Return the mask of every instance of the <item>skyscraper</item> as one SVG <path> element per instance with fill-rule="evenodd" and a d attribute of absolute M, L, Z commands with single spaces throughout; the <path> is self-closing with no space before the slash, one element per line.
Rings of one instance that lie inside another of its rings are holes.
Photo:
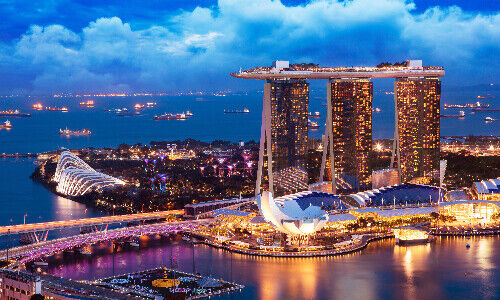
<path fill-rule="evenodd" d="M 271 145 L 273 160 L 273 170 L 276 195 L 279 195 L 307 189 L 307 173 L 305 169 L 305 156 L 307 151 L 308 127 L 309 83 L 301 79 L 295 80 L 269 80 L 270 90 L 271 122 Z"/>
<path fill-rule="evenodd" d="M 440 105 L 441 83 L 437 78 L 402 78 L 395 81 L 395 95 L 397 119 L 397 131 L 399 147 L 397 155 L 399 160 L 400 174 L 401 181 L 404 182 L 421 179 L 433 180 L 435 184 L 439 174 L 440 132 Z"/>
<path fill-rule="evenodd" d="M 358 79 L 348 80 L 331 80 L 329 83 L 331 90 L 330 97 L 332 112 L 332 132 L 334 159 L 334 165 L 337 176 L 343 184 L 338 188 L 343 189 L 356 191 L 370 188 L 371 178 L 371 171 L 368 160 L 370 152 L 372 148 L 372 117 L 373 83 L 368 79 Z"/>

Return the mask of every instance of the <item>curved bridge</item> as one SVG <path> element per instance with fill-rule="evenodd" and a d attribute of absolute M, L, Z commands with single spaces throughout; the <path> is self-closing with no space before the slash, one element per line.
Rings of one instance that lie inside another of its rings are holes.
<path fill-rule="evenodd" d="M 7 259 L 7 255 L 10 260 L 15 259 L 16 261 L 10 268 L 18 267 L 26 263 L 52 255 L 58 252 L 87 246 L 102 242 L 135 237 L 145 235 L 168 234 L 175 234 L 181 232 L 190 232 L 199 226 L 208 224 L 213 220 L 209 219 L 198 220 L 171 222 L 120 228 L 116 229 L 89 233 L 72 236 L 13 248 L 6 250 L 0 251 L 0 259 L 3 260 Z"/>

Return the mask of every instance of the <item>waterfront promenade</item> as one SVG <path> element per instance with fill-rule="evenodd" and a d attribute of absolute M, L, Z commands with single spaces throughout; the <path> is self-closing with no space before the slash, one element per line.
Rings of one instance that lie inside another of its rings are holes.
<path fill-rule="evenodd" d="M 305 251 L 285 251 L 281 249 L 275 251 L 267 250 L 261 250 L 251 249 L 234 245 L 223 244 L 205 236 L 197 235 L 192 235 L 201 239 L 201 243 L 214 247 L 237 253 L 255 256 L 272 257 L 313 257 L 332 256 L 348 254 L 362 250 L 366 248 L 370 242 L 395 237 L 391 231 L 386 233 L 372 234 L 363 235 L 361 239 L 354 241 L 349 244 L 343 244 L 336 247 L 333 244 L 333 249 L 325 249 Z"/>

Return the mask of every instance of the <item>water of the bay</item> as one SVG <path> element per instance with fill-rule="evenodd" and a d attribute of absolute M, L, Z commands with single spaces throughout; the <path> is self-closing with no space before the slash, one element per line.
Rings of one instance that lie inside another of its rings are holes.
<path fill-rule="evenodd" d="M 9 130 L 0 130 L 0 153 L 20 153 L 48 151 L 62 147 L 69 148 L 100 147 L 115 147 L 122 143 L 132 144 L 139 143 L 147 144 L 151 141 L 164 141 L 191 138 L 206 141 L 220 140 L 239 141 L 258 140 L 260 133 L 262 93 L 255 92 L 246 94 L 229 94 L 225 96 L 164 96 L 130 97 L 94 97 L 95 108 L 83 108 L 78 105 L 82 98 L 64 98 L 42 97 L 18 98 L 0 98 L 0 110 L 15 109 L 31 113 L 33 117 L 25 118 L 9 118 L 14 127 Z M 500 131 L 500 121 L 487 123 L 483 120 L 487 116 L 500 120 L 500 112 L 485 112 L 472 114 L 470 110 L 465 109 L 466 119 L 441 119 L 441 135 L 498 135 Z M 392 138 L 394 131 L 394 96 L 374 88 L 373 107 L 381 108 L 381 113 L 373 113 L 373 138 Z M 498 101 L 500 93 L 498 89 L 449 90 L 443 87 L 441 102 L 452 104 L 477 102 L 477 95 L 491 95 L 496 98 L 480 100 L 496 108 L 500 108 Z M 319 111 L 322 118 L 312 120 L 320 124 L 320 129 L 310 131 L 310 136 L 320 138 L 324 131 L 326 112 L 326 89 L 311 89 L 309 107 L 310 112 Z M 105 110 L 125 107 L 132 111 L 135 103 L 145 104 L 147 102 L 156 102 L 158 106 L 141 111 L 141 116 L 120 117 Z M 160 115 L 166 112 L 178 113 L 188 111 L 194 112 L 194 116 L 184 121 L 153 121 L 154 115 Z M 67 127 L 72 130 L 87 129 L 92 130 L 92 135 L 87 137 L 74 137 L 68 138 L 60 135 L 59 130 Z M 57 107 L 65 106 L 70 110 L 66 113 L 53 111 L 33 111 L 31 105 L 38 102 L 46 106 Z M 224 110 L 242 110 L 247 107 L 251 112 L 247 114 L 224 114 Z M 442 109 L 443 114 L 458 114 L 458 109 Z M 0 117 L 2 123 L 8 118 Z"/>
<path fill-rule="evenodd" d="M 500 295 L 500 258 L 497 254 L 500 250 L 500 237 L 455 238 L 439 238 L 431 244 L 403 247 L 394 245 L 394 239 L 372 243 L 362 252 L 336 257 L 310 258 L 264 258 L 236 254 L 202 245 L 194 245 L 196 272 L 218 278 L 235 281 L 246 286 L 240 293 L 220 297 L 220 299 L 261 299 L 265 300 L 282 299 L 457 299 L 498 299 Z M 174 258 L 176 269 L 188 272 L 193 272 L 193 247 L 186 243 L 180 242 L 175 244 L 169 243 L 159 244 L 139 250 L 128 250 L 115 254 L 113 267 L 113 256 L 110 252 L 89 258 L 73 258 L 51 262 L 49 272 L 70 278 L 92 280 L 117 274 L 121 274 L 165 266 L 170 267 L 171 256 Z M 466 248 L 468 242 L 472 247 Z"/>

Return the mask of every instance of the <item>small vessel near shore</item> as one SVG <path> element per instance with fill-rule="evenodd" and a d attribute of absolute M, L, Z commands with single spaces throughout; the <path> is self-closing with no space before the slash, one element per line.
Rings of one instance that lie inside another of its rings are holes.
<path fill-rule="evenodd" d="M 242 110 L 224 110 L 224 113 L 227 114 L 246 114 L 250 112 L 249 109 L 245 108 Z"/>
<path fill-rule="evenodd" d="M 4 129 L 2 128 L 8 129 L 12 128 L 12 125 L 9 120 L 7 120 L 3 123 L 5 124 L 0 125 L 0 129 Z"/>
<path fill-rule="evenodd" d="M 380 113 L 381 111 L 381 109 L 377 107 L 372 110 L 372 111 L 376 113 Z"/>
<path fill-rule="evenodd" d="M 6 111 L 0 111 L 0 117 L 31 117 L 31 114 L 27 113 L 22 113 L 18 110 L 10 110 Z"/>
<path fill-rule="evenodd" d="M 189 111 L 186 111 L 185 115 L 186 113 L 186 117 L 187 115 L 189 117 L 194 115 L 191 111 L 187 110 Z"/>
<path fill-rule="evenodd" d="M 170 113 L 166 113 L 165 114 L 158 116 L 156 115 L 154 116 L 154 120 L 185 120 L 189 117 L 184 113 L 180 113 L 174 114 Z"/>
<path fill-rule="evenodd" d="M 89 136 L 91 135 L 91 131 L 87 129 L 85 129 L 73 131 L 67 128 L 65 129 L 60 129 L 60 134 L 64 136 Z"/>
<path fill-rule="evenodd" d="M 460 111 L 459 114 L 455 115 L 442 115 L 439 117 L 444 118 L 465 118 L 465 113 L 464 111 Z"/>

